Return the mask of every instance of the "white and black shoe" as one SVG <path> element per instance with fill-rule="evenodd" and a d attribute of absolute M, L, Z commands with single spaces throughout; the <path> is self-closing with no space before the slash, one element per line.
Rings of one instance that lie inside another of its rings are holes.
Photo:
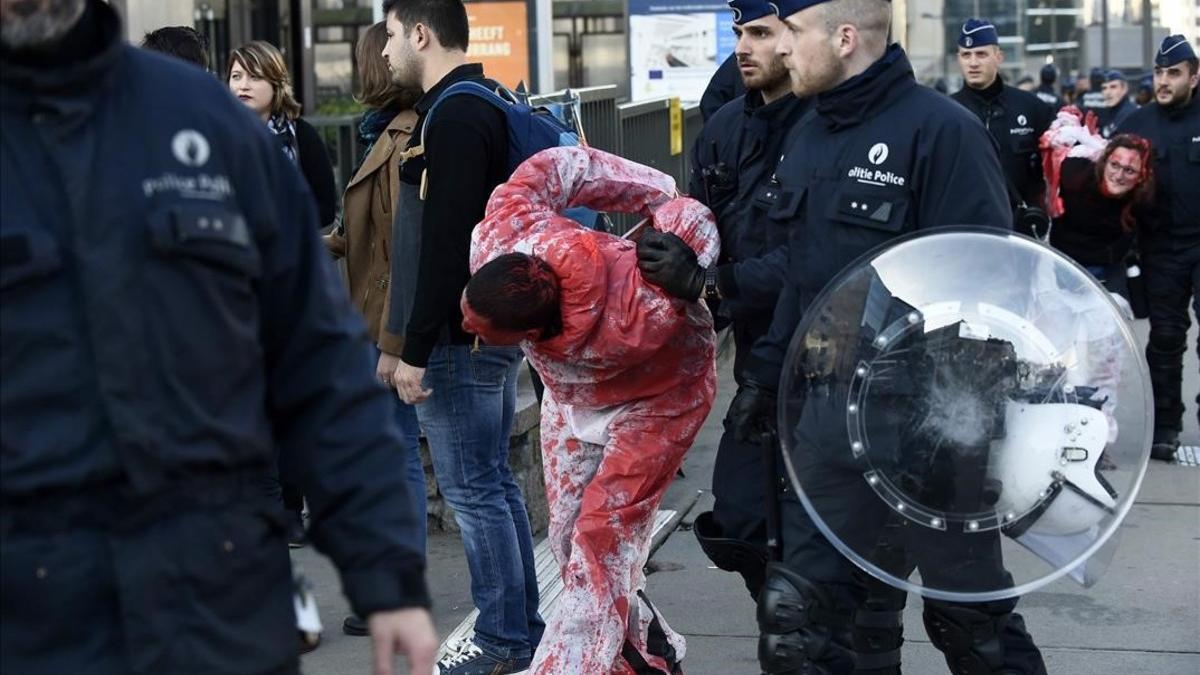
<path fill-rule="evenodd" d="M 528 672 L 531 659 L 501 659 L 488 654 L 470 639 L 449 646 L 452 648 L 437 662 L 437 675 L 523 675 Z"/>

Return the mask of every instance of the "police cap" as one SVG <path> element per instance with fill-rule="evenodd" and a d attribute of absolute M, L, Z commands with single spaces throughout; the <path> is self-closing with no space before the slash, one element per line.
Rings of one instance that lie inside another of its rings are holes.
<path fill-rule="evenodd" d="M 1105 82 L 1121 81 L 1125 81 L 1126 79 L 1123 73 L 1118 70 L 1113 69 L 1105 72 L 1104 77 Z"/>
<path fill-rule="evenodd" d="M 995 26 L 989 21 L 970 17 L 962 26 L 957 42 L 958 46 L 968 49 L 998 44 L 998 36 Z"/>
<path fill-rule="evenodd" d="M 769 4 L 766 0 L 727 0 L 728 5 L 733 14 L 733 23 L 739 26 L 772 14 L 772 10 Z"/>
<path fill-rule="evenodd" d="M 1165 37 L 1155 57 L 1155 65 L 1162 67 L 1168 67 L 1184 61 L 1195 59 L 1196 55 L 1191 45 L 1183 35 L 1178 34 Z"/>

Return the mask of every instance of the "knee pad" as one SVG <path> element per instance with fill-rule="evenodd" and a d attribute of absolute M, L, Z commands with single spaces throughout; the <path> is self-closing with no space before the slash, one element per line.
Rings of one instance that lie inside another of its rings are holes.
<path fill-rule="evenodd" d="M 1004 651 L 1000 635 L 1008 618 L 1008 613 L 992 614 L 970 606 L 938 603 L 927 600 L 922 617 L 929 637 L 936 648 L 943 653 L 952 675 L 990 675 L 1001 672 L 1004 662 Z"/>
<path fill-rule="evenodd" d="M 1156 329 L 1152 326 L 1147 344 L 1147 356 L 1151 359 L 1156 356 L 1172 357 L 1182 355 L 1187 349 L 1187 332 L 1177 328 L 1160 326 Z"/>
<path fill-rule="evenodd" d="M 777 563 L 771 563 L 767 568 L 765 581 L 758 599 L 757 616 L 760 632 L 758 655 L 761 668 L 767 674 L 793 673 L 819 675 L 842 673 L 852 668 L 852 656 L 849 649 L 849 612 L 838 610 L 826 591 L 797 573 Z"/>
<path fill-rule="evenodd" d="M 756 600 L 764 582 L 768 557 L 766 550 L 760 547 L 741 540 L 719 537 L 721 533 L 713 518 L 712 511 L 700 514 L 694 521 L 693 530 L 703 552 L 720 569 L 741 574 L 752 597 Z"/>
<path fill-rule="evenodd" d="M 871 673 L 875 675 L 900 675 L 901 651 L 903 643 L 903 609 L 872 609 L 869 605 L 857 609 L 854 614 L 852 630 L 854 653 L 855 672 Z"/>

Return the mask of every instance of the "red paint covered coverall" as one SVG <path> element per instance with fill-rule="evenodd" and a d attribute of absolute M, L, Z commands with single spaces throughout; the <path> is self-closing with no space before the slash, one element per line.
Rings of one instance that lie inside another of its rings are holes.
<path fill-rule="evenodd" d="M 641 279 L 634 242 L 586 229 L 558 214 L 571 206 L 652 215 L 656 229 L 675 233 L 696 251 L 701 265 L 708 265 L 718 256 L 719 240 L 712 214 L 696 201 L 677 197 L 673 179 L 660 172 L 591 148 L 556 148 L 534 155 L 491 195 L 485 218 L 473 232 L 471 271 L 500 255 L 519 251 L 545 260 L 559 277 L 563 332 L 551 339 L 521 345 L 547 386 L 540 419 L 544 473 L 550 512 L 549 536 L 565 587 L 530 670 L 534 673 L 630 673 L 643 662 L 666 674 L 684 655 L 685 643 L 650 606 L 641 592 L 654 517 L 659 503 L 711 408 L 715 392 L 715 340 L 711 315 L 703 303 L 679 301 Z"/>

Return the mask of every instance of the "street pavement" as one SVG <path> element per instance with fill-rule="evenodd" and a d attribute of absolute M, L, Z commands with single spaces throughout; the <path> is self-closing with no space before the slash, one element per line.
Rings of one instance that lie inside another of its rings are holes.
<path fill-rule="evenodd" d="M 1092 588 L 1086 589 L 1069 580 L 1059 580 L 1023 598 L 1018 608 L 1042 651 L 1051 675 L 1200 675 L 1200 468 L 1152 462 L 1134 506 L 1119 533 L 1120 541 L 1108 570 Z M 654 553 L 648 565 L 647 593 L 672 627 L 687 637 L 687 675 L 757 675 L 754 606 L 738 577 L 715 569 L 700 551 L 689 529 L 695 515 L 711 507 L 710 480 L 724 412 L 734 391 L 727 363 L 721 372 L 722 384 L 714 409 L 688 457 L 683 478 L 677 479 L 664 500 L 663 507 L 687 511 L 679 526 Z M 344 636 L 339 627 L 348 609 L 329 561 L 308 548 L 293 552 L 293 559 L 314 582 L 325 630 L 321 647 L 302 658 L 303 671 L 309 675 L 345 675 L 370 673 L 369 639 Z M 429 540 L 428 579 L 434 601 L 433 614 L 440 635 L 448 635 L 472 609 L 466 565 L 458 535 L 432 535 Z M 921 600 L 911 595 L 905 619 L 904 673 L 920 675 L 949 673 L 939 653 L 930 645 L 921 621 Z M 1192 401 L 1200 386 L 1200 369 L 1194 352 L 1189 350 L 1185 366 L 1184 392 L 1188 407 L 1182 443 L 1200 446 L 1200 434 Z M 1143 320 L 1134 326 L 1144 345 L 1147 328 Z M 1195 326 L 1188 345 L 1195 345 Z"/>

